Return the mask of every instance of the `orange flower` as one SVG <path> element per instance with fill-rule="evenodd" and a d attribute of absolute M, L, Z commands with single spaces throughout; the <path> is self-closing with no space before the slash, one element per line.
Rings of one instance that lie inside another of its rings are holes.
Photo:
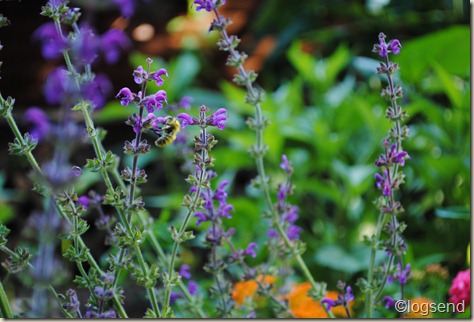
<path fill-rule="evenodd" d="M 416 297 L 418 298 L 411 299 L 410 302 L 410 308 L 411 308 L 410 312 L 405 315 L 405 318 L 432 318 L 433 316 L 432 312 L 430 312 L 429 307 L 430 309 L 430 305 L 434 303 L 431 299 L 424 297 Z M 412 310 L 416 308 L 417 310 L 415 311 Z"/>
<path fill-rule="evenodd" d="M 291 292 L 283 298 L 288 299 L 290 311 L 293 315 L 298 318 L 327 318 L 329 317 L 319 301 L 314 301 L 311 297 L 307 295 L 311 287 L 309 282 L 293 285 Z"/>
<path fill-rule="evenodd" d="M 248 281 L 244 281 L 238 282 L 234 284 L 232 293 L 231 297 L 236 302 L 236 306 L 240 306 L 244 304 L 246 298 L 249 297 L 249 298 L 253 297 L 258 288 L 258 283 L 254 280 L 250 280 Z M 274 276 L 264 276 L 263 280 L 265 284 L 273 284 L 276 279 Z M 262 284 L 262 276 L 258 276 L 257 279 Z"/>
<path fill-rule="evenodd" d="M 331 312 L 335 315 L 339 317 L 347 317 L 346 309 L 342 306 L 337 306 L 335 307 L 331 307 Z M 333 300 L 337 300 L 338 298 L 339 293 L 336 291 L 328 291 L 325 296 L 325 298 L 329 298 Z M 354 300 L 353 300 L 349 302 L 349 311 L 352 317 L 353 313 L 352 307 L 354 304 Z"/>

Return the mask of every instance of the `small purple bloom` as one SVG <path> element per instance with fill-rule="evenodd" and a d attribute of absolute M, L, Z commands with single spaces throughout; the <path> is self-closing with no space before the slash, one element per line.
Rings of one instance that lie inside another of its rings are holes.
<path fill-rule="evenodd" d="M 191 104 L 192 98 L 189 96 L 184 96 L 180 101 L 178 104 L 178 106 L 183 108 L 187 110 L 189 110 L 191 107 L 190 102 Z"/>
<path fill-rule="evenodd" d="M 170 294 L 170 305 L 173 305 L 176 301 L 178 299 L 183 297 L 183 295 L 179 293 L 173 292 L 173 290 Z"/>
<path fill-rule="evenodd" d="M 134 95 L 129 88 L 125 87 L 123 88 L 122 88 L 116 96 L 116 98 L 120 98 L 121 100 L 121 105 L 124 106 L 128 106 L 131 101 L 133 101 L 135 96 Z"/>
<path fill-rule="evenodd" d="M 395 300 L 389 296 L 385 296 L 382 300 L 382 302 L 385 302 L 385 308 L 388 308 L 386 309 L 393 307 L 395 304 Z"/>
<path fill-rule="evenodd" d="M 39 141 L 49 134 L 51 127 L 50 121 L 48 116 L 44 111 L 37 107 L 31 107 L 26 110 L 24 116 L 24 120 L 32 124 L 32 128 L 29 132 L 31 137 Z"/>
<path fill-rule="evenodd" d="M 67 71 L 64 67 L 58 67 L 51 72 L 47 77 L 44 89 L 44 95 L 47 102 L 51 104 L 58 104 L 62 102 L 66 96 L 68 92 L 72 92 L 72 85 L 71 80 L 68 76 Z"/>
<path fill-rule="evenodd" d="M 257 256 L 255 249 L 259 246 L 255 243 L 253 242 L 248 245 L 243 254 L 246 256 L 250 256 L 254 258 Z"/>
<path fill-rule="evenodd" d="M 186 264 L 184 264 L 180 267 L 179 272 L 179 276 L 180 274 L 183 278 L 190 279 L 191 277 L 190 266 Z"/>
<path fill-rule="evenodd" d="M 327 311 L 329 311 L 331 308 L 339 305 L 336 301 L 329 298 L 324 298 L 321 300 L 321 304 L 325 305 Z"/>
<path fill-rule="evenodd" d="M 235 208 L 232 205 L 224 203 L 221 203 L 219 206 L 218 210 L 217 210 L 219 218 L 220 217 L 225 217 L 230 219 L 232 216 L 229 212 Z"/>
<path fill-rule="evenodd" d="M 117 62 L 119 58 L 120 52 L 120 48 L 124 49 L 128 49 L 131 45 L 130 39 L 126 36 L 124 32 L 118 29 L 111 29 L 104 33 L 101 37 L 100 43 L 99 44 L 100 48 L 104 55 L 106 62 L 110 64 Z"/>
<path fill-rule="evenodd" d="M 397 39 L 392 39 L 388 44 L 388 50 L 393 51 L 391 52 L 395 55 L 398 55 L 400 52 L 402 46 L 401 45 L 400 41 Z"/>
<path fill-rule="evenodd" d="M 143 68 L 141 65 L 139 66 L 138 66 L 136 70 L 134 70 L 133 74 L 135 83 L 138 84 L 140 84 L 144 81 L 143 80 L 147 78 L 147 73 Z"/>
<path fill-rule="evenodd" d="M 351 286 L 347 286 L 345 295 L 344 296 L 344 301 L 347 303 L 353 300 L 354 300 L 354 295 L 352 294 L 352 290 Z"/>
<path fill-rule="evenodd" d="M 376 184 L 377 188 L 381 190 L 382 190 L 382 194 L 385 196 L 390 196 L 391 192 L 391 187 L 389 179 L 389 174 L 388 169 L 386 169 L 383 174 L 383 176 L 377 173 L 375 174 Z"/>
<path fill-rule="evenodd" d="M 197 5 L 196 10 L 199 11 L 203 9 L 209 12 L 210 12 L 215 8 L 214 4 L 212 0 L 194 0 L 194 4 Z"/>
<path fill-rule="evenodd" d="M 197 220 L 196 225 L 198 226 L 203 222 L 208 221 L 210 219 L 207 214 L 200 212 L 198 212 L 193 216 L 199 219 Z"/>
<path fill-rule="evenodd" d="M 109 310 L 105 312 L 104 312 L 99 315 L 99 318 L 108 319 L 115 319 L 116 317 L 116 312 L 113 310 Z"/>
<path fill-rule="evenodd" d="M 228 184 L 228 181 L 225 180 L 221 182 L 218 188 L 215 193 L 214 198 L 214 199 L 219 201 L 221 202 L 225 202 L 227 198 L 228 194 L 227 193 L 224 189 Z"/>
<path fill-rule="evenodd" d="M 107 96 L 112 89 L 112 85 L 108 77 L 104 74 L 99 74 L 94 77 L 94 79 L 82 85 L 82 93 L 85 99 L 91 101 L 94 106 L 94 109 L 97 110 L 101 108 L 105 105 Z"/>
<path fill-rule="evenodd" d="M 163 79 L 161 78 L 163 75 L 167 77 L 168 77 L 168 73 L 167 73 L 166 69 L 162 68 L 155 72 L 150 73 L 149 77 L 153 80 L 155 80 L 157 86 L 162 86 L 164 83 Z"/>
<path fill-rule="evenodd" d="M 300 233 L 302 229 L 298 226 L 294 225 L 290 225 L 287 231 L 288 238 L 291 240 L 298 240 L 300 237 Z"/>
<path fill-rule="evenodd" d="M 282 157 L 282 161 L 280 165 L 280 168 L 284 170 L 287 173 L 291 173 L 293 170 L 291 166 L 290 162 L 285 154 L 283 154 Z"/>
<path fill-rule="evenodd" d="M 42 41 L 42 53 L 44 58 L 49 59 L 53 59 L 58 58 L 62 56 L 62 51 L 68 47 L 68 42 L 64 39 L 57 33 L 55 26 L 53 22 L 44 24 L 37 29 L 33 34 L 34 38 Z"/>
<path fill-rule="evenodd" d="M 82 196 L 78 198 L 77 203 L 81 205 L 82 205 L 82 206 L 86 211 L 90 203 L 90 199 L 86 196 Z"/>
<path fill-rule="evenodd" d="M 184 128 L 188 125 L 194 125 L 199 123 L 199 121 L 195 118 L 194 118 L 189 115 L 185 113 L 180 113 L 177 117 L 182 120 L 182 128 Z"/>
<path fill-rule="evenodd" d="M 225 128 L 226 124 L 227 116 L 226 117 L 227 112 L 225 108 L 220 108 L 222 109 L 219 109 L 213 114 L 206 119 L 206 124 L 209 125 L 218 127 L 221 131 Z"/>
<path fill-rule="evenodd" d="M 299 218 L 298 211 L 298 207 L 296 206 L 291 206 L 287 212 L 283 215 L 283 220 L 287 222 L 292 224 L 293 223 Z"/>
<path fill-rule="evenodd" d="M 95 31 L 93 28 L 86 24 L 85 24 L 80 27 L 79 37 L 75 39 L 72 44 L 73 50 L 74 55 L 77 62 L 83 65 L 92 64 L 98 56 L 98 43 L 96 38 Z"/>
<path fill-rule="evenodd" d="M 273 230 L 274 229 L 269 229 L 267 232 L 267 236 L 270 238 L 274 238 L 278 237 L 278 235 L 277 231 Z"/>
<path fill-rule="evenodd" d="M 198 287 L 197 283 L 193 280 L 190 280 L 188 283 L 187 288 L 189 292 L 191 295 L 195 295 L 198 291 Z"/>

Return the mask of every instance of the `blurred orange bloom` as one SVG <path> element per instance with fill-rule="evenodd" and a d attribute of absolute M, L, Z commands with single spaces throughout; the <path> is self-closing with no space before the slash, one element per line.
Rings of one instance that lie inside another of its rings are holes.
<path fill-rule="evenodd" d="M 258 276 L 257 281 L 251 280 L 238 282 L 234 284 L 232 293 L 231 297 L 235 302 L 236 306 L 240 306 L 244 304 L 246 297 L 253 297 L 258 288 L 258 281 L 262 284 L 262 276 Z M 273 284 L 276 279 L 274 276 L 266 276 L 263 278 L 264 284 Z"/>
<path fill-rule="evenodd" d="M 411 311 L 405 315 L 405 318 L 432 318 L 433 314 L 428 309 L 430 305 L 430 304 L 434 303 L 431 299 L 424 297 L 418 297 L 410 300 L 411 304 L 411 307 L 416 307 L 421 309 L 415 312 Z M 423 308 L 424 306 L 426 309 L 425 311 Z"/>
<path fill-rule="evenodd" d="M 284 297 L 288 301 L 290 310 L 293 315 L 298 318 L 328 318 L 327 314 L 320 302 L 314 300 L 308 295 L 308 291 L 312 288 L 309 282 L 305 282 L 293 286 L 290 293 Z"/>

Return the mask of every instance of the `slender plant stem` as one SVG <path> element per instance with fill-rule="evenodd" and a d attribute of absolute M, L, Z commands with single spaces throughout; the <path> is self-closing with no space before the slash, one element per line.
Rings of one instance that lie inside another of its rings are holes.
<path fill-rule="evenodd" d="M 14 318 L 14 316 L 10 306 L 8 298 L 1 282 L 0 280 L 0 308 L 2 315 L 3 318 Z"/>

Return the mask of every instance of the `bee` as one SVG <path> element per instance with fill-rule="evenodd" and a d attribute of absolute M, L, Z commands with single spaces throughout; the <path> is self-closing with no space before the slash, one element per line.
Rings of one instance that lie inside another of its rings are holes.
<path fill-rule="evenodd" d="M 175 118 L 171 116 L 167 116 L 166 121 L 163 125 L 158 135 L 159 135 L 158 139 L 155 141 L 155 145 L 159 147 L 165 147 L 172 143 L 176 138 L 177 133 L 180 131 L 181 127 L 179 121 Z"/>

